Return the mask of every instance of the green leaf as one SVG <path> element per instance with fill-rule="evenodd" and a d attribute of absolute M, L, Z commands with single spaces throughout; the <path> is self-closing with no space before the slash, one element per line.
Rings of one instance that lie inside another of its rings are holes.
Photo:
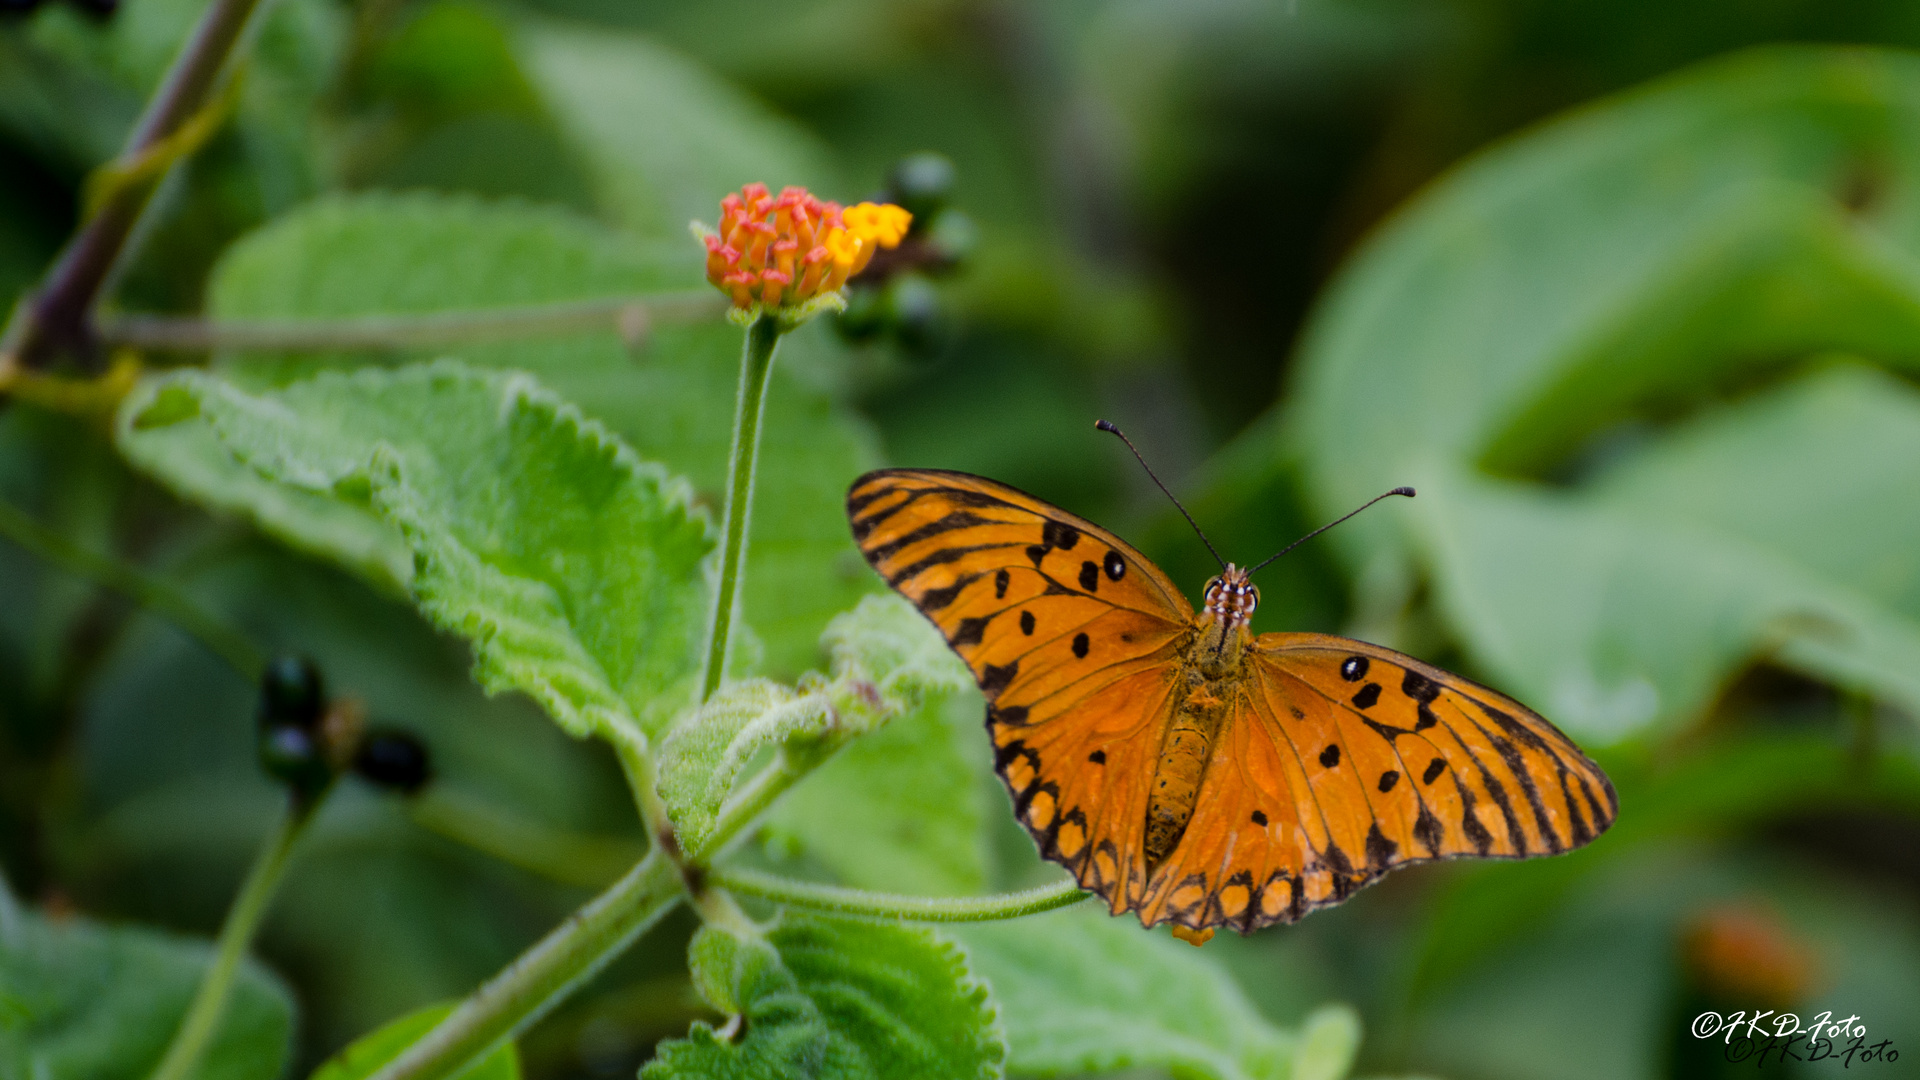
<path fill-rule="evenodd" d="M 1014 920 L 954 928 L 978 971 L 991 986 L 1007 1030 L 1010 1074 L 1052 1076 L 1158 1067 L 1180 1077 L 1213 1080 L 1339 1080 L 1351 1065 L 1359 1040 L 1359 1020 L 1346 1006 L 1328 1006 L 1311 1014 L 1299 1034 L 1277 1029 L 1262 1019 L 1227 972 L 1188 945 L 1140 929 L 1133 921 L 1092 910 L 1071 909 Z"/>
<path fill-rule="evenodd" d="M 634 739 L 673 710 L 693 672 L 708 591 L 701 562 L 711 545 L 703 518 L 689 507 L 687 487 L 523 375 L 479 372 L 442 362 L 394 370 L 324 373 L 277 390 L 251 394 L 214 375 L 189 370 L 149 381 L 124 404 L 119 432 L 123 446 L 180 424 L 201 425 L 240 462 L 267 481 L 364 509 L 401 531 L 414 555 L 413 596 L 429 620 L 473 642 L 476 678 L 488 691 L 522 690 L 572 733 Z M 160 454 L 128 453 L 178 485 L 193 478 Z M 181 393 L 198 403 L 195 419 L 157 427 L 180 410 L 166 401 Z"/>
<path fill-rule="evenodd" d="M 792 687 L 761 678 L 727 684 L 706 703 L 679 720 L 661 750 L 659 789 L 685 848 L 702 848 L 725 801 L 743 783 L 743 772 L 765 748 L 788 746 L 803 749 L 809 758 L 823 758 L 845 742 L 923 707 L 930 698 L 958 692 L 974 685 L 966 670 L 917 611 L 899 597 L 870 597 L 831 622 L 820 643 L 830 657 L 829 674 L 807 673 Z"/>
<path fill-rule="evenodd" d="M 413 555 L 399 529 L 362 505 L 278 483 L 242 465 L 208 424 L 198 423 L 198 398 L 181 386 L 159 388 L 120 435 L 119 448 L 131 463 L 162 480 L 177 494 L 208 508 L 250 519 L 264 531 L 309 554 L 338 561 L 382 591 L 405 596 L 413 576 Z"/>
<path fill-rule="evenodd" d="M 951 942 L 924 928 L 789 913 L 760 941 L 744 940 L 711 926 L 701 929 L 689 951 L 697 982 L 718 1007 L 740 1009 L 742 1033 L 728 1039 L 703 1022 L 695 1024 L 688 1038 L 662 1043 L 657 1058 L 641 1071 L 642 1080 L 700 1077 L 709 1080 L 782 1080 L 795 1077 L 847 1080 L 981 1080 L 1000 1076 L 1006 1050 L 988 991 L 969 971 L 966 955 Z"/>
<path fill-rule="evenodd" d="M 1872 515 L 1866 508 L 1911 503 L 1917 477 L 1897 461 L 1872 459 L 1872 447 L 1909 446 L 1911 394 L 1870 407 L 1838 389 L 1780 387 L 1780 403 L 1724 425 L 1752 427 L 1739 437 L 1703 411 L 1726 394 L 1791 378 L 1793 358 L 1842 349 L 1912 371 L 1920 334 L 1920 284 L 1908 267 L 1920 244 L 1912 224 L 1920 161 L 1898 133 L 1920 121 L 1920 59 L 1888 52 L 1779 48 L 1719 61 L 1586 110 L 1482 155 L 1414 202 L 1350 263 L 1310 322 L 1290 427 L 1320 512 L 1346 509 L 1390 486 L 1414 482 L 1422 493 L 1414 506 L 1367 514 L 1337 535 L 1366 577 L 1390 582 L 1423 565 L 1438 585 L 1439 608 L 1476 663 L 1574 732 L 1605 741 L 1697 714 L 1736 668 L 1774 647 L 1805 672 L 1906 703 L 1916 702 L 1920 637 L 1903 608 L 1920 566 L 1904 514 Z M 1720 442 L 1712 452 L 1663 451 L 1700 440 Z M 1832 508 L 1878 483 L 1885 496 Z M 1835 569 L 1858 554 L 1872 570 Z M 1765 493 L 1743 512 L 1726 506 Z"/>
<path fill-rule="evenodd" d="M 986 882 L 985 801 L 980 775 L 987 759 L 983 742 L 977 765 L 966 756 L 977 748 L 963 739 L 962 727 L 979 728 L 983 705 L 977 693 L 931 694 L 919 708 L 894 718 L 882 728 L 850 743 L 793 789 L 768 816 L 769 847 L 802 853 L 850 886 L 916 895 L 966 896 L 980 891 Z"/>
<path fill-rule="evenodd" d="M 450 312 L 704 287 L 698 246 L 681 234 L 660 248 L 639 247 L 573 215 L 549 209 L 420 194 L 326 199 L 287 216 L 233 246 L 209 286 L 209 308 L 217 317 L 294 319 Z M 816 640 L 827 620 L 878 586 L 847 534 L 843 505 L 847 484 L 878 461 L 872 436 L 838 399 L 844 353 L 828 328 L 814 326 L 788 336 L 781 346 L 768 395 L 743 604 L 744 615 L 765 646 L 768 670 L 789 677 L 816 663 Z M 643 456 L 690 478 L 703 504 L 722 506 L 742 341 L 741 331 L 717 319 L 695 324 L 664 322 L 652 328 L 646 348 L 631 354 L 611 327 L 603 331 L 459 346 L 457 356 L 473 366 L 525 370 L 614 429 Z M 322 367 L 363 362 L 349 353 L 232 357 L 224 368 L 240 381 L 283 382 Z M 402 355 L 425 360 L 448 350 L 415 350 Z"/>
<path fill-rule="evenodd" d="M 134 926 L 104 927 L 81 918 L 50 919 L 19 910 L 0 916 L 0 1078 L 7 1080 L 87 1080 L 103 1076 L 144 1076 L 156 1066 L 169 1044 L 212 957 L 212 945 Z M 193 1075 L 198 1080 L 272 1080 L 282 1072 L 291 1050 L 293 1003 L 289 991 L 261 965 L 246 960 L 234 982 L 222 1021 Z"/>
<path fill-rule="evenodd" d="M 310 1080 L 361 1080 L 377 1071 L 430 1031 L 461 1004 L 456 1001 L 427 1006 L 396 1019 L 361 1037 L 326 1061 L 311 1075 Z M 447 1080 L 520 1080 L 522 1070 L 513 1043 L 506 1043 L 479 1061 L 451 1076 Z"/>
<path fill-rule="evenodd" d="M 776 191 L 788 184 L 806 185 L 824 193 L 828 172 L 824 148 L 800 126 L 782 118 L 689 59 L 645 37 L 608 30 L 550 23 L 530 25 L 521 35 L 521 64 L 594 176 L 601 204 L 617 222 L 645 235 L 679 238 L 690 220 L 716 220 L 719 198 L 749 182 L 764 182 Z"/>

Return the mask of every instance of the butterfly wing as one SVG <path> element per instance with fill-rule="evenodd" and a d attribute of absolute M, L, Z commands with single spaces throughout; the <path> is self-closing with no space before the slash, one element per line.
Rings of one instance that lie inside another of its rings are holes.
<path fill-rule="evenodd" d="M 1255 642 L 1249 676 L 1224 723 L 1188 830 L 1149 884 L 1140 912 L 1144 924 L 1171 921 L 1197 929 L 1225 924 L 1245 932 L 1342 901 L 1353 891 L 1400 865 L 1462 856 L 1522 858 L 1563 852 L 1584 845 L 1611 825 L 1618 803 L 1606 775 L 1548 721 L 1508 697 L 1394 651 L 1354 640 L 1318 634 L 1267 634 Z"/>
<path fill-rule="evenodd" d="M 998 771 L 1043 855 L 1068 867 L 1084 887 L 1101 895 L 1119 912 L 1137 904 L 1147 882 L 1143 848 L 1148 780 L 1173 704 L 1181 645 L 1191 630 L 1193 611 L 1178 589 L 1145 557 L 1099 526 L 1008 486 L 968 474 L 933 470 L 888 469 L 866 474 L 853 484 L 846 503 L 854 537 L 869 563 L 936 626 L 973 673 L 988 701 L 987 721 Z"/>

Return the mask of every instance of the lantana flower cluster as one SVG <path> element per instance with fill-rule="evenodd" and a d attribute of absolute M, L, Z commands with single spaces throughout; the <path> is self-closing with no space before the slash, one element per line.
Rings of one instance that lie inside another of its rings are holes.
<path fill-rule="evenodd" d="M 906 235 L 912 215 L 898 206 L 865 202 L 849 207 L 816 198 L 804 188 L 788 186 L 776 197 L 764 184 L 752 183 L 722 199 L 720 223 L 715 231 L 695 226 L 707 249 L 707 279 L 731 298 L 734 317 L 746 322 L 766 311 L 797 323 L 828 307 L 844 306 L 843 288 L 849 278 L 864 269 L 878 248 L 895 248 Z"/>

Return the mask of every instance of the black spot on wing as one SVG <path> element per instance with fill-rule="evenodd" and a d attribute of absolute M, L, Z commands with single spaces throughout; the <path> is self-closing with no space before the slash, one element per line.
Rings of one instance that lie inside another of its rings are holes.
<path fill-rule="evenodd" d="M 1352 704 L 1357 708 L 1364 710 L 1372 707 L 1378 701 L 1382 688 L 1376 683 L 1368 683 L 1352 696 Z"/>
<path fill-rule="evenodd" d="M 1076 545 L 1080 537 L 1080 532 L 1075 527 L 1049 518 L 1042 528 L 1042 543 L 1047 546 L 1064 550 L 1070 550 Z"/>
<path fill-rule="evenodd" d="M 1010 573 L 1007 569 L 1003 568 L 996 572 L 995 579 L 995 599 L 1004 599 L 1010 584 Z"/>
<path fill-rule="evenodd" d="M 1399 773 L 1394 770 L 1387 770 L 1381 774 L 1377 786 L 1380 793 L 1388 793 L 1395 787 L 1400 777 Z"/>
<path fill-rule="evenodd" d="M 983 667 L 978 679 L 981 690 L 990 698 L 1002 691 L 1017 675 L 1020 662 L 1016 659 L 1003 666 L 987 664 Z"/>
<path fill-rule="evenodd" d="M 990 705 L 987 709 L 987 721 L 990 726 L 1022 726 L 1026 724 L 1029 713 L 1028 707 L 1015 705 L 996 707 Z"/>
<path fill-rule="evenodd" d="M 1087 656 L 1090 648 L 1090 640 L 1088 635 L 1083 632 L 1076 635 L 1071 644 L 1071 649 L 1076 657 L 1083 659 Z"/>
<path fill-rule="evenodd" d="M 1025 550 L 1026 555 L 1036 568 L 1040 566 L 1045 557 L 1051 549 L 1043 545 L 1030 545 Z"/>
<path fill-rule="evenodd" d="M 1421 731 L 1438 724 L 1438 718 L 1431 708 L 1432 703 L 1438 698 L 1443 689 L 1441 684 L 1411 669 L 1406 669 L 1401 688 L 1403 693 L 1416 702 L 1417 719 L 1414 731 Z"/>
<path fill-rule="evenodd" d="M 1440 775 L 1446 767 L 1443 759 L 1436 757 L 1429 764 L 1422 774 L 1422 782 L 1430 786 Z"/>
<path fill-rule="evenodd" d="M 1418 816 L 1412 830 L 1414 838 L 1425 848 L 1429 857 L 1437 857 L 1444 840 L 1444 827 L 1440 821 L 1423 802 Z"/>
<path fill-rule="evenodd" d="M 1349 656 L 1341 665 L 1340 671 L 1343 678 L 1351 682 L 1356 682 L 1365 677 L 1371 663 L 1366 656 Z"/>
<path fill-rule="evenodd" d="M 1390 865 L 1398 849 L 1398 844 L 1384 835 L 1377 821 L 1371 825 L 1365 843 L 1368 867 L 1375 870 L 1382 870 Z"/>
<path fill-rule="evenodd" d="M 1250 819 L 1252 824 L 1263 827 L 1269 824 L 1268 816 L 1261 810 L 1257 809 L 1252 812 Z"/>
<path fill-rule="evenodd" d="M 1350 860 L 1343 850 L 1330 839 L 1325 849 L 1321 853 L 1322 860 L 1338 877 L 1347 877 L 1352 875 L 1353 867 Z"/>
<path fill-rule="evenodd" d="M 1032 612 L 1023 610 L 1020 617 L 1019 624 L 1024 635 L 1030 636 L 1034 633 L 1036 625 L 1036 621 Z"/>
<path fill-rule="evenodd" d="M 1119 581 L 1124 576 L 1126 569 L 1126 562 L 1117 551 L 1109 550 L 1104 560 L 1104 570 L 1110 580 Z"/>
<path fill-rule="evenodd" d="M 1089 754 L 1087 761 L 1093 764 L 1105 764 L 1107 759 L 1104 750 L 1096 750 Z"/>
<path fill-rule="evenodd" d="M 956 648 L 966 645 L 976 645 L 981 642 L 986 628 L 993 616 L 988 616 L 963 618 L 957 625 L 953 635 L 948 641 L 949 645 Z"/>
<path fill-rule="evenodd" d="M 961 577 L 949 585 L 941 588 L 927 590 L 914 599 L 915 604 L 924 612 L 934 612 L 942 610 L 953 602 L 964 589 L 978 580 L 983 575 L 977 574 L 970 574 Z"/>
<path fill-rule="evenodd" d="M 1090 593 L 1096 592 L 1099 584 L 1100 567 L 1092 561 L 1084 561 L 1081 566 L 1079 574 L 1079 583 L 1082 589 Z"/>
<path fill-rule="evenodd" d="M 1324 768 L 1336 768 L 1340 761 L 1340 750 L 1337 744 L 1330 744 L 1319 754 L 1319 760 Z"/>

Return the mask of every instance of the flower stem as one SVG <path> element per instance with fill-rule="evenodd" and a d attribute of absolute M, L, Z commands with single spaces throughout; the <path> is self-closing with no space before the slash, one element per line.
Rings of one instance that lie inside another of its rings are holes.
<path fill-rule="evenodd" d="M 796 881 L 745 869 L 713 870 L 708 878 L 711 884 L 734 892 L 786 904 L 842 914 L 922 922 L 961 922 L 1002 920 L 1068 906 L 1089 896 L 1072 880 L 1018 892 L 981 897 L 941 898 L 888 894 Z"/>
<path fill-rule="evenodd" d="M 782 330 L 777 318 L 762 314 L 748 329 L 743 355 L 731 454 L 720 579 L 711 631 L 701 700 L 709 699 L 723 680 L 738 587 L 743 571 L 743 556 L 751 511 L 754 475 L 758 453 L 759 431 L 767 383 Z"/>
<path fill-rule="evenodd" d="M 119 559 L 86 549 L 9 504 L 0 501 L 0 535 L 36 555 L 90 581 L 124 595 L 142 607 L 176 624 L 250 681 L 257 682 L 265 666 L 265 657 L 248 639 L 215 618 L 171 584 Z"/>
<path fill-rule="evenodd" d="M 589 977 L 597 973 L 686 894 L 679 868 L 658 847 L 610 888 L 574 914 L 471 995 L 439 1025 L 374 1074 L 371 1080 L 424 1080 L 452 1076 L 526 1029 Z"/>
<path fill-rule="evenodd" d="M 218 1029 L 238 968 L 278 886 L 297 841 L 321 800 L 302 806 L 290 802 L 254 862 L 222 925 L 214 955 L 176 1034 L 150 1080 L 181 1080 L 193 1073 L 205 1049 Z"/>

